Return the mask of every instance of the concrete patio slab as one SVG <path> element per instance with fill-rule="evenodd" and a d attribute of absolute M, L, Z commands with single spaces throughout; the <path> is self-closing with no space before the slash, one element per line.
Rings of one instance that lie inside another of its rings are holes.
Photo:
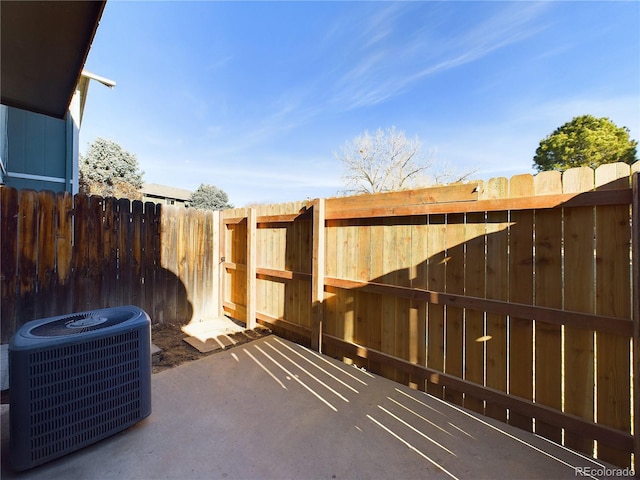
<path fill-rule="evenodd" d="M 45 479 L 456 479 L 574 479 L 589 471 L 589 478 L 606 478 L 608 465 L 599 463 L 538 437 L 448 404 L 438 399 L 316 353 L 272 335 L 154 375 L 152 379 L 152 415 L 133 428 L 47 464 L 19 474 L 9 471 L 7 464 L 8 412 L 2 412 L 2 479 Z"/>

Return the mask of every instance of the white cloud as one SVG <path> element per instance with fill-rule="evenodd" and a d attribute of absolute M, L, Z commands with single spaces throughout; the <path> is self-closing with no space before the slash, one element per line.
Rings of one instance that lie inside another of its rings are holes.
<path fill-rule="evenodd" d="M 395 42 L 390 40 L 381 45 L 374 41 L 365 44 L 364 52 L 354 56 L 355 65 L 336 81 L 332 102 L 347 109 L 351 109 L 378 104 L 403 92 L 409 87 L 424 78 L 479 60 L 493 52 L 540 33 L 545 28 L 538 21 L 542 14 L 547 8 L 545 4 L 518 4 L 510 4 L 491 17 L 479 21 L 475 27 L 459 35 L 430 32 L 426 29 L 418 30 L 408 39 L 402 35 L 398 11 L 385 21 L 384 36 L 390 38 L 392 29 L 399 38 Z M 370 23 L 374 25 L 380 21 L 377 14 Z M 444 32 L 454 24 L 440 27 Z"/>

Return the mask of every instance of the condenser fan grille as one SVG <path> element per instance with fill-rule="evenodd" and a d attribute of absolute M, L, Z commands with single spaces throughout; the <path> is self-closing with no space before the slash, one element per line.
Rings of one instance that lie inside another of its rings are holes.
<path fill-rule="evenodd" d="M 31 335 L 43 337 L 74 335 L 101 329 L 117 325 L 130 319 L 136 314 L 130 311 L 109 311 L 100 310 L 92 312 L 87 312 L 69 316 L 37 326 L 30 330 Z"/>
<path fill-rule="evenodd" d="M 111 336 L 29 354 L 30 392 L 30 415 L 31 461 L 35 462 L 68 449 L 70 445 L 77 446 L 90 443 L 93 439 L 106 436 L 116 432 L 140 418 L 140 359 L 138 354 L 140 339 L 139 330 L 134 330 Z"/>

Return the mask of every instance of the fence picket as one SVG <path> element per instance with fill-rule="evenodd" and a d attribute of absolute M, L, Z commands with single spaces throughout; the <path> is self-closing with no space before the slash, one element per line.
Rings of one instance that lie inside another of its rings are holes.
<path fill-rule="evenodd" d="M 16 318 L 23 322 L 36 318 L 35 302 L 37 287 L 37 261 L 38 193 L 30 190 L 22 190 L 19 195 L 20 207 L 19 215 L 17 280 L 18 286 L 18 300 L 16 306 Z"/>
<path fill-rule="evenodd" d="M 594 233 L 594 207 L 564 208 L 564 309 L 595 314 L 595 293 Z M 565 371 L 564 380 L 565 390 L 564 411 L 588 420 L 594 421 L 594 330 L 566 326 L 564 334 L 564 359 Z M 594 190 L 594 171 L 588 167 L 569 169 L 563 175 L 563 189 L 565 193 L 575 193 Z M 592 439 L 570 432 L 565 432 L 565 445 L 592 456 L 594 444 Z"/>
<path fill-rule="evenodd" d="M 384 273 L 383 255 L 384 243 L 384 226 L 381 220 L 375 220 L 370 223 L 370 246 L 371 250 L 370 261 L 370 279 L 375 282 L 379 282 Z M 382 340 L 383 296 L 379 294 L 375 293 L 369 296 L 369 302 L 367 308 L 367 314 L 369 321 L 368 345 L 377 350 L 382 352 Z M 372 372 L 381 374 L 381 364 L 372 360 L 368 360 L 368 367 Z"/>
<path fill-rule="evenodd" d="M 508 235 L 509 224 L 508 219 L 508 212 L 487 212 L 486 247 L 487 251 L 486 266 L 486 298 L 505 301 L 508 299 L 509 274 L 508 266 L 509 262 Z M 507 392 L 507 366 L 508 362 L 507 351 L 508 342 L 507 335 L 507 316 L 489 313 L 486 317 L 486 385 L 501 392 Z M 486 198 L 492 199 L 508 198 L 509 190 L 509 181 L 503 177 L 490 180 L 487 184 Z M 507 409 L 503 406 L 487 402 L 485 408 L 486 415 L 506 423 L 507 417 Z"/>
<path fill-rule="evenodd" d="M 397 284 L 397 272 L 396 274 L 397 263 L 396 228 L 395 230 L 392 218 L 383 219 L 383 228 L 382 232 L 383 236 L 382 262 L 383 274 L 382 278 L 376 281 L 380 283 L 393 285 Z M 381 352 L 394 355 L 396 347 L 395 342 L 396 302 L 396 297 L 389 295 L 382 295 L 381 342 Z M 394 366 L 382 365 L 381 370 L 382 375 L 388 378 L 394 379 L 396 374 Z"/>
<path fill-rule="evenodd" d="M 144 260 L 141 267 L 141 291 L 143 309 L 150 315 L 153 322 L 156 317 L 156 309 L 153 301 L 155 288 L 155 274 L 159 258 L 158 252 L 156 250 L 156 220 L 155 213 L 156 205 L 151 202 L 145 202 L 143 210 L 142 248 Z"/>
<path fill-rule="evenodd" d="M 300 249 L 300 262 L 299 264 L 300 272 L 310 274 L 312 273 L 313 246 L 312 225 L 312 221 L 301 221 L 299 224 L 301 238 Z M 311 278 L 300 281 L 300 303 L 299 308 L 300 324 L 311 329 L 312 323 L 312 283 Z"/>
<path fill-rule="evenodd" d="M 200 294 L 200 302 L 201 316 L 205 319 L 213 316 L 218 317 L 216 304 L 217 294 L 216 288 L 215 267 L 218 263 L 217 252 L 217 241 L 216 232 L 214 231 L 215 219 L 219 214 L 209 210 L 203 212 L 202 217 L 202 229 L 201 231 L 202 239 L 199 245 L 201 255 L 200 264 L 201 270 L 199 271 L 200 279 L 195 281 L 201 285 Z"/>
<path fill-rule="evenodd" d="M 176 299 L 177 295 L 177 271 L 177 251 L 178 233 L 176 219 L 178 212 L 176 206 L 165 206 L 163 205 L 161 209 L 161 235 L 160 239 L 161 257 L 161 270 L 159 274 L 164 287 L 161 291 L 156 293 L 161 294 L 159 311 L 161 323 L 176 323 L 177 317 Z"/>
<path fill-rule="evenodd" d="M 87 246 L 86 291 L 85 309 L 95 308 L 94 305 L 103 306 L 99 300 L 102 295 L 102 269 L 103 247 L 104 244 L 102 236 L 103 232 L 103 198 L 96 196 L 90 196 L 89 200 L 87 214 L 87 229 L 86 236 L 88 244 Z"/>
<path fill-rule="evenodd" d="M 0 305 L 0 311 L 2 322 L 0 323 L 1 333 L 0 338 L 2 343 L 7 343 L 19 325 L 16 313 L 18 257 L 18 238 L 16 234 L 18 230 L 20 206 L 18 193 L 16 189 L 0 188 L 0 263 L 1 267 L 0 278 L 0 289 L 2 301 Z"/>
<path fill-rule="evenodd" d="M 299 253 L 299 241 L 300 239 L 297 226 L 297 222 L 292 222 L 281 227 L 285 232 L 284 252 L 285 270 L 294 272 L 297 271 L 297 257 Z M 298 323 L 298 287 L 296 279 L 288 279 L 284 281 L 285 290 L 284 307 L 284 318 L 288 321 Z"/>
<path fill-rule="evenodd" d="M 74 202 L 73 247 L 72 262 L 73 282 L 72 286 L 73 292 L 73 311 L 83 311 L 88 309 L 87 303 L 89 296 L 88 271 L 88 252 L 90 235 L 88 218 L 89 216 L 89 197 L 82 195 L 75 195 Z"/>
<path fill-rule="evenodd" d="M 412 256 L 411 237 L 411 218 L 399 218 L 395 226 L 396 236 L 396 251 L 395 284 L 406 287 L 411 287 Z M 407 360 L 410 358 L 410 346 L 413 340 L 410 328 L 411 300 L 403 298 L 396 298 L 395 326 L 394 330 L 395 342 L 395 351 L 394 356 Z M 410 378 L 409 374 L 397 369 L 395 376 L 395 380 L 406 385 L 410 383 Z"/>
<path fill-rule="evenodd" d="M 562 209 L 546 209 L 534 211 L 535 248 L 535 264 L 534 300 L 536 305 L 558 308 L 562 308 Z M 557 367 L 561 364 L 562 339 L 561 326 L 535 322 L 535 402 L 561 410 L 562 404 L 561 370 Z M 539 173 L 534 179 L 535 195 L 562 193 L 561 173 L 557 171 Z M 563 435 L 560 427 L 548 425 L 537 419 L 535 427 L 536 433 L 560 443 Z"/>
<path fill-rule="evenodd" d="M 444 215 L 429 215 L 427 246 L 428 250 L 427 262 L 428 274 L 428 290 L 441 292 L 445 291 L 445 270 L 446 258 L 444 241 L 446 228 Z M 444 332 L 445 309 L 443 305 L 429 303 L 428 308 L 428 338 L 427 367 L 437 371 L 444 371 L 445 331 Z M 427 392 L 439 398 L 443 398 L 444 392 L 443 387 L 430 378 L 427 387 Z"/>
<path fill-rule="evenodd" d="M 143 305 L 144 301 L 142 283 L 145 259 L 144 252 L 144 206 L 141 201 L 137 200 L 131 202 L 131 219 L 130 223 L 131 231 L 130 243 L 131 249 L 131 282 L 132 286 L 130 298 L 130 303 L 136 305 Z"/>
<path fill-rule="evenodd" d="M 118 305 L 125 305 L 131 304 L 131 288 L 125 288 L 131 285 L 132 279 L 132 266 L 133 260 L 132 256 L 133 226 L 130 200 L 125 198 L 118 199 L 118 220 L 119 224 L 118 233 L 118 277 L 120 281 L 118 283 Z"/>
<path fill-rule="evenodd" d="M 73 223 L 72 219 L 73 211 L 73 197 L 70 193 L 64 192 L 56 195 L 56 208 L 57 212 L 55 234 L 56 261 L 57 285 L 57 309 L 56 314 L 65 314 L 73 311 L 73 299 L 71 287 L 73 283 L 72 273 L 73 245 Z"/>
<path fill-rule="evenodd" d="M 336 258 L 337 254 L 337 238 L 336 236 L 337 226 L 335 221 L 327 221 L 325 224 L 325 275 L 328 277 L 337 277 L 337 262 Z M 323 333 L 336 336 L 336 323 L 337 301 L 336 297 L 337 293 L 337 288 L 325 286 L 324 301 L 324 310 L 323 314 L 324 326 Z M 334 355 L 335 349 L 329 345 L 323 344 L 323 352 L 329 355 Z"/>
<path fill-rule="evenodd" d="M 108 197 L 103 199 L 104 205 L 104 220 L 101 226 L 102 230 L 102 240 L 103 244 L 102 253 L 102 291 L 101 295 L 102 299 L 101 306 L 106 307 L 117 305 L 118 297 L 118 272 L 117 268 L 119 241 L 119 219 L 117 199 L 112 197 Z"/>
<path fill-rule="evenodd" d="M 466 295 L 481 298 L 485 296 L 485 268 L 486 263 L 485 252 L 485 238 L 486 222 L 484 213 L 468 213 L 465 220 L 465 235 L 466 243 L 464 255 L 465 268 L 464 277 L 464 291 Z M 485 365 L 485 325 L 484 312 L 476 310 L 467 309 L 465 312 L 464 325 L 465 352 L 464 357 L 464 378 L 479 384 L 484 385 Z M 483 400 L 466 395 L 464 401 L 465 408 L 481 413 L 485 412 Z"/>
<path fill-rule="evenodd" d="M 426 216 L 418 216 L 413 218 L 411 229 L 411 261 L 410 284 L 411 288 L 427 289 L 427 238 L 428 229 Z M 427 355 L 427 305 L 425 301 L 411 300 L 410 306 L 409 329 L 410 340 L 409 351 L 409 361 L 426 367 Z M 410 386 L 422 390 L 426 389 L 426 379 L 411 377 Z"/>
<path fill-rule="evenodd" d="M 596 313 L 631 319 L 630 300 L 630 255 L 629 251 L 631 236 L 628 205 L 596 206 Z M 630 433 L 630 343 L 627 337 L 598 332 L 596 336 L 597 362 L 597 418 L 599 423 Z M 629 166 L 625 164 L 606 164 L 596 170 L 596 186 L 598 190 L 629 188 Z M 611 463 L 622 466 L 630 466 L 630 457 L 628 453 L 598 443 L 598 458 Z"/>
<path fill-rule="evenodd" d="M 446 221 L 446 274 L 445 293 L 464 294 L 464 247 L 465 235 L 464 214 L 447 214 Z M 464 310 L 459 307 L 447 306 L 445 323 L 446 333 L 445 343 L 446 359 L 444 372 L 463 379 Z M 459 405 L 463 405 L 463 394 L 452 388 L 445 388 L 445 400 Z"/>
<path fill-rule="evenodd" d="M 51 302 L 38 302 L 35 306 L 35 317 L 39 318 L 52 316 L 57 309 L 55 291 L 56 286 L 55 263 L 55 242 L 50 242 L 54 236 L 56 209 L 55 197 L 50 194 L 50 192 L 44 191 L 38 193 L 38 249 L 37 256 L 38 260 L 37 273 L 38 294 L 51 297 Z"/>
<path fill-rule="evenodd" d="M 529 210 L 510 211 L 509 246 L 509 301 L 529 305 L 533 304 L 533 212 Z M 531 320 L 511 316 L 509 324 L 509 393 L 528 400 L 533 400 L 533 326 Z M 510 179 L 509 192 L 509 197 L 526 197 L 534 194 L 533 179 L 532 175 L 518 175 Z M 509 423 L 527 431 L 532 431 L 533 425 L 531 416 L 510 412 Z"/>

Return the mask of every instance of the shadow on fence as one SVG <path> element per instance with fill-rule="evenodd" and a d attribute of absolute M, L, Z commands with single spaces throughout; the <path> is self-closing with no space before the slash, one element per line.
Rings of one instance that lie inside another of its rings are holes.
<path fill-rule="evenodd" d="M 26 322 L 35 319 L 94 309 L 132 304 L 143 308 L 150 316 L 153 323 L 189 324 L 194 314 L 194 307 L 184 282 L 174 273 L 163 265 L 163 253 L 177 247 L 163 245 L 161 226 L 163 212 L 159 205 L 120 199 L 78 195 L 74 197 L 66 193 L 58 194 L 47 191 L 39 192 L 0 187 L 1 201 L 0 219 L 2 296 L 1 315 L 1 342 L 6 343 L 17 329 Z"/>
<path fill-rule="evenodd" d="M 608 165 L 595 172 L 587 168 L 567 172 L 517 176 L 488 183 L 498 194 L 470 200 L 415 201 L 419 193 L 406 192 L 407 203 L 386 203 L 372 199 L 331 199 L 331 208 L 318 216 L 323 238 L 321 250 L 314 251 L 319 229 L 308 239 L 303 232 L 311 226 L 307 208 L 263 209 L 257 215 L 258 245 L 249 248 L 243 237 L 254 234 L 238 228 L 233 234 L 233 250 L 242 253 L 226 267 L 231 273 L 225 310 L 244 315 L 246 302 L 253 302 L 257 319 L 281 335 L 308 346 L 318 342 L 320 332 L 324 352 L 478 412 L 509 423 L 593 456 L 596 445 L 598 458 L 620 466 L 629 466 L 633 450 L 631 363 L 632 316 L 631 211 L 632 196 L 628 166 Z M 245 264 L 253 248 L 259 285 L 255 298 L 247 298 Z M 228 222 L 245 226 L 246 211 L 229 212 Z M 315 201 L 312 208 L 314 226 L 317 211 L 326 211 L 323 201 Z M 312 312 L 321 312 L 320 326 L 312 321 Z M 311 296 L 311 284 L 320 283 L 322 288 Z"/>

